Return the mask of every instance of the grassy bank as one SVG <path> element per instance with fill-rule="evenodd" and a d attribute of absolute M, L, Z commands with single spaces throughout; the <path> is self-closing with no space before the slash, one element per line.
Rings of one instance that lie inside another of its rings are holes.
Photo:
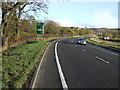
<path fill-rule="evenodd" d="M 21 88 L 23 83 L 27 80 L 27 76 L 32 68 L 33 68 L 38 60 L 39 55 L 42 54 L 43 50 L 46 48 L 47 44 L 47 42 L 45 42 L 49 39 L 44 39 L 40 40 L 36 40 L 29 42 L 27 42 L 27 43 L 20 46 L 15 47 L 3 52 L 2 61 L 2 70 L 3 74 L 2 79 L 2 88 Z"/>
<path fill-rule="evenodd" d="M 90 39 L 87 39 L 86 41 L 99 46 L 108 47 L 113 47 L 119 49 L 120 49 L 120 46 L 119 45 L 115 45 L 107 44 L 104 42 L 97 42 Z"/>

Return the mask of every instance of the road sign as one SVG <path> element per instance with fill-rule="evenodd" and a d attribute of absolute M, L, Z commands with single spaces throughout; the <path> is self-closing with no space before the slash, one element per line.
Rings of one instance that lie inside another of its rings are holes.
<path fill-rule="evenodd" d="M 44 34 L 44 23 L 38 23 L 37 22 L 36 27 L 37 34 Z"/>

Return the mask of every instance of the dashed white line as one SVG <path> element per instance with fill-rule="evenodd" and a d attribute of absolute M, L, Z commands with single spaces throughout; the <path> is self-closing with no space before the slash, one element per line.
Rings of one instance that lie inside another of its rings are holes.
<path fill-rule="evenodd" d="M 108 64 L 109 64 L 109 62 L 97 56 L 96 57 L 96 58 Z"/>
<path fill-rule="evenodd" d="M 75 47 L 79 46 L 75 44 Z"/>
<path fill-rule="evenodd" d="M 81 49 L 81 50 L 86 51 L 85 49 Z"/>
<path fill-rule="evenodd" d="M 60 64 L 57 51 L 57 47 L 59 40 L 55 45 L 55 56 L 58 69 L 61 81 L 63 89 L 66 90 L 68 90 L 68 86 L 65 80 L 64 73 L 63 75 L 62 69 L 60 65 Z"/>
<path fill-rule="evenodd" d="M 72 38 L 71 43 L 73 43 L 73 39 Z"/>

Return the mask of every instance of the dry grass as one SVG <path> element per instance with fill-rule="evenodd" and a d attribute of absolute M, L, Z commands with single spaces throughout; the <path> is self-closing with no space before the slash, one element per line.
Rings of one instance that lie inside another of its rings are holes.
<path fill-rule="evenodd" d="M 117 42 L 107 41 L 97 38 L 93 38 L 89 39 L 99 43 L 110 44 L 111 45 L 120 46 L 120 42 Z"/>

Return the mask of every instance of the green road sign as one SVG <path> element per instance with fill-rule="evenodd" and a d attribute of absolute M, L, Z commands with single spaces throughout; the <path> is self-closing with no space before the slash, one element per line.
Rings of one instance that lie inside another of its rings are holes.
<path fill-rule="evenodd" d="M 36 27 L 37 34 L 44 34 L 44 23 L 38 23 L 37 22 Z"/>

